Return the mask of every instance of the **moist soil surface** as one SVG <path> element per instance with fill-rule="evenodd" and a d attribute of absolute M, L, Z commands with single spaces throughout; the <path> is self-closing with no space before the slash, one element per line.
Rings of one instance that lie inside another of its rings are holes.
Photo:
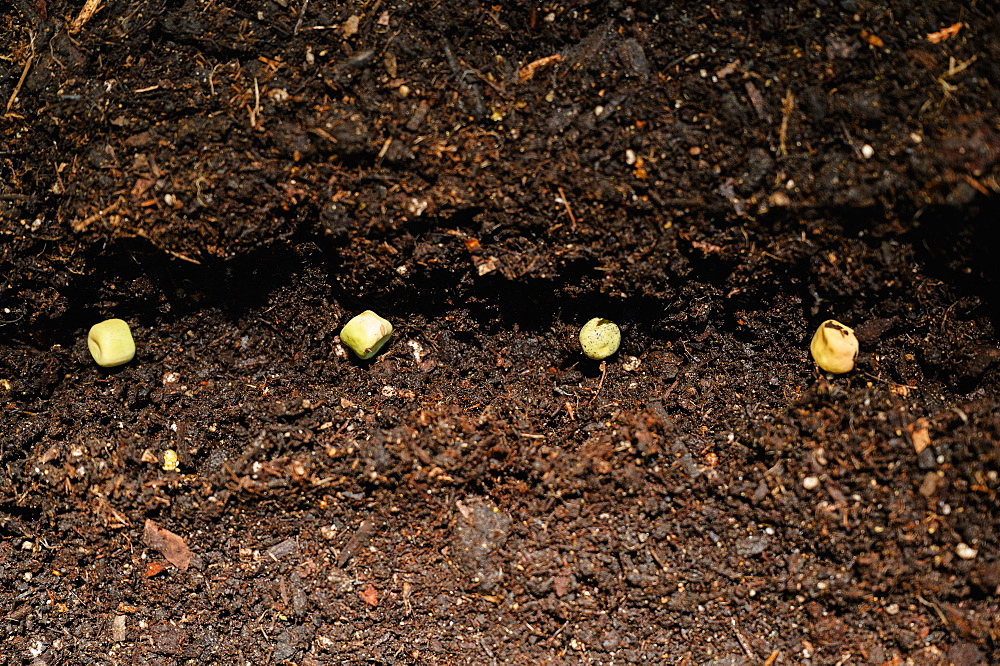
<path fill-rule="evenodd" d="M 1000 196 L 1000 15 L 990 2 L 809 0 L 751 8 L 740 2 L 557 1 L 546 3 L 260 0 L 12 0 L 0 16 L 0 664 L 957 664 L 1000 664 L 998 515 L 1000 410 L 998 264 Z M 835 376 L 819 372 L 808 353 L 813 331 L 831 317 L 855 328 L 861 347 L 854 371 Z M 131 364 L 103 370 L 89 357 L 88 328 L 112 316 L 129 322 L 139 351 Z M 340 327 L 368 308 L 394 323 L 393 339 L 375 359 L 361 362 L 339 344 Z M 621 325 L 622 349 L 603 364 L 580 354 L 578 329 L 593 316 Z"/>

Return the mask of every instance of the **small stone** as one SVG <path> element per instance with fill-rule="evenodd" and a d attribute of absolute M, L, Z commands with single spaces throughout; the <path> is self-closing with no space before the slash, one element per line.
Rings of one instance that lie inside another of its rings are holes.
<path fill-rule="evenodd" d="M 622 369 L 627 372 L 633 372 L 638 370 L 641 364 L 641 360 L 639 358 L 632 356 L 625 356 L 622 365 Z"/>
<path fill-rule="evenodd" d="M 933 470 L 937 465 L 935 452 L 933 447 L 927 447 L 920 451 L 917 457 L 918 467 L 923 470 Z"/>
<path fill-rule="evenodd" d="M 947 652 L 947 659 L 951 666 L 974 666 L 985 663 L 983 660 L 984 656 L 982 652 L 972 643 L 963 641 L 954 644 Z"/>
<path fill-rule="evenodd" d="M 112 622 L 111 639 L 115 642 L 124 642 L 126 639 L 126 621 L 127 619 L 125 615 L 116 615 Z"/>
<path fill-rule="evenodd" d="M 924 498 L 929 498 L 935 493 L 940 478 L 936 472 L 927 472 L 924 477 L 918 491 Z"/>
<path fill-rule="evenodd" d="M 802 484 L 805 489 L 811 491 L 817 488 L 820 483 L 820 479 L 816 476 L 808 476 L 803 479 Z"/>

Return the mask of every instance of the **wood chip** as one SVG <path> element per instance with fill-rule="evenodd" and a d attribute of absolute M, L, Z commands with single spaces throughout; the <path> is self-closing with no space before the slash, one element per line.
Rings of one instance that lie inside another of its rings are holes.
<path fill-rule="evenodd" d="M 884 47 L 884 41 L 876 35 L 866 30 L 861 30 L 861 37 L 870 45 L 877 48 L 881 48 Z"/>
<path fill-rule="evenodd" d="M 340 28 L 341 35 L 346 40 L 358 32 L 360 23 L 361 17 L 357 15 L 352 15 L 344 22 Z"/>
<path fill-rule="evenodd" d="M 916 453 L 919 454 L 930 445 L 931 441 L 928 431 L 928 423 L 926 419 L 920 418 L 908 427 L 910 438 Z"/>
<path fill-rule="evenodd" d="M 763 96 L 752 82 L 747 81 L 744 85 L 745 89 L 757 116 L 762 120 L 769 123 L 771 119 L 768 111 Z"/>
<path fill-rule="evenodd" d="M 709 255 L 723 251 L 723 247 L 704 241 L 691 241 L 692 247 L 702 251 L 704 254 Z"/>
<path fill-rule="evenodd" d="M 103 0 L 87 0 L 77 16 L 72 22 L 68 28 L 68 33 L 73 34 L 78 33 L 82 28 L 100 8 Z"/>
<path fill-rule="evenodd" d="M 148 563 L 144 572 L 144 577 L 149 578 L 153 577 L 167 570 L 170 566 L 169 562 L 162 560 L 157 560 Z"/>
<path fill-rule="evenodd" d="M 378 593 L 376 589 L 373 585 L 369 584 L 365 589 L 358 593 L 358 596 L 369 605 L 373 607 L 378 607 Z"/>
<path fill-rule="evenodd" d="M 363 520 L 360 524 L 354 535 L 350 538 L 338 557 L 337 568 L 343 568 L 352 557 L 361 549 L 365 546 L 375 531 L 375 524 L 368 520 Z"/>
<path fill-rule="evenodd" d="M 126 639 L 126 616 L 122 615 L 116 615 L 112 621 L 111 634 L 111 640 L 114 642 L 124 642 Z"/>
<path fill-rule="evenodd" d="M 926 37 L 929 42 L 936 44 L 957 35 L 963 26 L 963 22 L 958 22 L 939 31 L 927 34 Z"/>
<path fill-rule="evenodd" d="M 550 64 L 562 61 L 562 54 L 555 54 L 553 55 L 540 58 L 526 65 L 520 70 L 519 77 L 520 81 L 525 81 L 530 80 L 534 75 L 537 68 Z"/>
<path fill-rule="evenodd" d="M 186 571 L 195 559 L 194 555 L 183 538 L 160 526 L 154 521 L 146 519 L 143 534 L 143 543 L 149 547 L 159 551 L 166 560 L 182 571 Z"/>

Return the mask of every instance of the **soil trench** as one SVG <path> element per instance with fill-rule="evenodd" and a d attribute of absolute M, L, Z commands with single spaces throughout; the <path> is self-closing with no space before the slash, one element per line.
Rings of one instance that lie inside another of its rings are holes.
<path fill-rule="evenodd" d="M 0 9 L 0 510 L 0 664 L 763 664 L 984 665 L 1000 662 L 1000 548 L 996 505 L 1000 479 L 1000 365 L 997 248 L 1000 210 L 1000 14 L 982 2 L 890 3 L 812 0 L 759 9 L 732 2 L 437 2 L 22 0 Z M 853 327 L 861 347 L 854 370 L 838 376 L 821 373 L 808 352 L 813 333 L 828 318 Z M 133 362 L 100 369 L 87 347 L 89 327 L 112 316 L 128 321 L 138 348 Z M 338 339 L 345 322 L 370 308 L 394 324 L 392 340 L 373 360 L 359 361 Z M 603 363 L 580 353 L 579 327 L 596 316 L 619 324 L 622 347 Z"/>

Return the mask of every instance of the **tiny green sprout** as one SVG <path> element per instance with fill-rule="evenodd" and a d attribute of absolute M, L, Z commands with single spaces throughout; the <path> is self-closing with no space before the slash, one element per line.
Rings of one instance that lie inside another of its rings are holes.
<path fill-rule="evenodd" d="M 621 339 L 621 335 L 619 327 L 611 321 L 601 318 L 593 318 L 581 328 L 579 336 L 582 351 L 587 357 L 596 360 L 603 360 L 613 355 L 618 351 Z"/>
<path fill-rule="evenodd" d="M 853 329 L 831 319 L 823 322 L 815 333 L 810 346 L 811 355 L 819 367 L 824 371 L 836 374 L 847 373 L 853 369 L 859 350 L 859 343 L 854 333 Z"/>
<path fill-rule="evenodd" d="M 392 324 L 372 311 L 368 310 L 351 319 L 343 328 L 340 335 L 341 341 L 347 346 L 361 359 L 369 359 L 376 355 L 390 338 L 393 330 Z"/>
<path fill-rule="evenodd" d="M 102 367 L 115 367 L 129 362 L 134 358 L 136 350 L 135 344 L 128 324 L 120 319 L 115 318 L 106 320 L 95 325 L 90 330 L 88 336 L 88 347 L 96 363 Z"/>

